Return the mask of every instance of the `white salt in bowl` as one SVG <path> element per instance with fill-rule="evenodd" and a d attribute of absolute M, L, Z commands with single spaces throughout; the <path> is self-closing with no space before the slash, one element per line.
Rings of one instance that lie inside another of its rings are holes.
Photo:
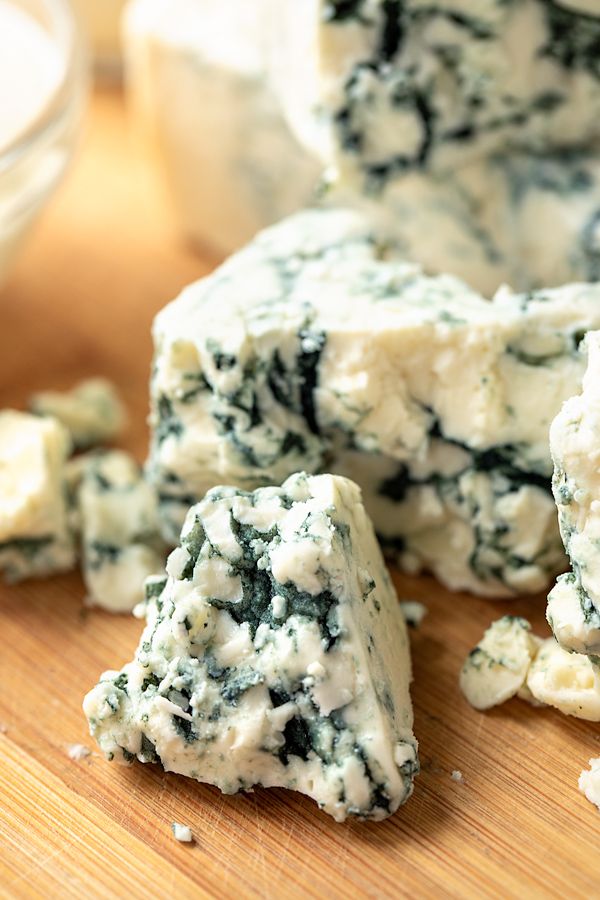
<path fill-rule="evenodd" d="M 68 0 L 0 0 L 0 284 L 4 281 L 17 251 L 35 219 L 60 180 L 72 156 L 80 130 L 87 89 L 86 63 L 79 34 Z"/>

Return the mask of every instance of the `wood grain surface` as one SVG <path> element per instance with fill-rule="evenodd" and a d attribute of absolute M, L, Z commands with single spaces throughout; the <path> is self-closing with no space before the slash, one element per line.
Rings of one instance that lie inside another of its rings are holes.
<path fill-rule="evenodd" d="M 95 751 L 81 710 L 82 697 L 104 669 L 119 667 L 132 656 L 142 626 L 135 620 L 82 609 L 83 585 L 77 574 L 0 590 L 0 897 L 89 898 L 293 897 L 600 897 L 600 814 L 577 790 L 577 776 L 589 757 L 600 755 L 600 728 L 516 701 L 485 715 L 471 710 L 458 692 L 457 677 L 464 656 L 492 619 L 506 612 L 526 614 L 545 636 L 544 598 L 498 603 L 447 593 L 432 580 L 395 576 L 401 597 L 423 599 L 430 612 L 413 636 L 415 729 L 420 742 L 422 769 L 411 802 L 382 824 L 335 824 L 310 801 L 282 790 L 260 790 L 233 798 L 150 765 L 125 768 L 105 762 Z M 21 406 L 34 388 L 67 386 L 85 375 L 107 374 L 119 384 L 133 415 L 124 443 L 142 459 L 146 445 L 147 384 L 151 352 L 149 329 L 153 314 L 187 282 L 209 271 L 215 261 L 200 259 L 180 241 L 166 194 L 155 177 L 151 159 L 129 135 L 121 97 L 110 93 L 95 97 L 79 156 L 69 177 L 27 245 L 0 298 L 0 407 Z M 192 826 L 194 845 L 177 844 L 169 828 L 174 821 Z M 79 742 L 94 750 L 86 760 L 72 761 L 67 748 Z M 452 770 L 461 770 L 463 782 L 452 780 Z"/>

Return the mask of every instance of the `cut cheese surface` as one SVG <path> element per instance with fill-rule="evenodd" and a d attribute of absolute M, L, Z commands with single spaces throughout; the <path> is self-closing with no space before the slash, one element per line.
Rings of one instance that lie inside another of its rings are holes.
<path fill-rule="evenodd" d="M 281 481 L 295 470 L 338 472 L 359 483 L 378 533 L 411 570 L 426 565 L 447 585 L 493 595 L 541 590 L 565 566 L 550 488 L 551 465 L 547 431 L 562 402 L 578 390 L 586 363 L 578 347 L 585 332 L 600 325 L 600 287 L 583 284 L 524 294 L 501 290 L 490 303 L 456 278 L 425 276 L 417 266 L 394 260 L 392 249 L 376 239 L 368 218 L 341 209 L 301 212 L 268 230 L 209 277 L 188 288 L 155 319 L 155 359 L 152 383 L 152 443 L 147 472 L 159 495 L 164 535 L 174 543 L 188 507 L 216 483 L 230 482 L 248 488 Z"/>
<path fill-rule="evenodd" d="M 281 488 L 263 488 L 251 494 L 231 488 L 216 488 L 188 513 L 179 546 L 169 557 L 166 583 L 154 578 L 149 584 L 148 621 L 134 660 L 118 672 L 106 672 L 83 704 L 93 733 L 108 758 L 161 762 L 166 769 L 217 785 L 228 794 L 257 785 L 287 787 L 307 794 L 339 822 L 350 816 L 379 820 L 393 812 L 411 794 L 413 777 L 418 768 L 409 695 L 410 659 L 405 624 L 371 526 L 362 506 L 359 489 L 346 479 L 328 476 L 291 476 Z"/>

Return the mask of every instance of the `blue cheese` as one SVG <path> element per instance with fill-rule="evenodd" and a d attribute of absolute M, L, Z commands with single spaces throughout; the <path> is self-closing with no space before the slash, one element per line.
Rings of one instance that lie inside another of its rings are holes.
<path fill-rule="evenodd" d="M 311 203 L 323 166 L 300 144 L 287 124 L 270 81 L 270 61 L 277 36 L 272 26 L 272 15 L 280 0 L 204 0 L 200 3 L 187 0 L 135 0 L 127 5 L 124 22 L 126 81 L 134 110 L 143 128 L 156 138 L 184 230 L 196 243 L 216 249 L 221 255 L 238 248 L 260 229 Z"/>
<path fill-rule="evenodd" d="M 111 451 L 104 454 L 94 454 L 84 458 L 79 471 L 80 479 L 76 497 L 83 552 L 83 575 L 88 593 L 87 602 L 113 612 L 129 612 L 144 599 L 144 581 L 164 567 L 163 545 L 158 533 L 158 514 L 155 494 L 144 479 L 140 468 L 132 457 L 121 451 Z"/>
<path fill-rule="evenodd" d="M 292 475 L 281 488 L 269 487 L 250 493 L 227 487 L 214 488 L 187 516 L 178 548 L 169 556 L 165 588 L 148 603 L 148 622 L 134 660 L 119 671 L 106 672 L 83 704 L 92 732 L 108 759 L 162 763 L 165 769 L 216 785 L 228 794 L 257 785 L 286 787 L 307 794 L 339 822 L 350 816 L 378 820 L 394 812 L 411 794 L 413 777 L 418 768 L 409 695 L 410 669 L 409 646 L 403 618 L 357 486 L 337 476 Z"/>
<path fill-rule="evenodd" d="M 216 483 L 232 482 L 248 488 L 281 481 L 296 469 L 333 471 L 358 481 L 379 535 L 411 571 L 426 565 L 448 586 L 497 595 L 541 590 L 565 564 L 550 487 L 552 467 L 547 441 L 548 429 L 562 402 L 579 388 L 585 366 L 578 346 L 587 329 L 600 326 L 600 288 L 582 284 L 521 295 L 502 290 L 489 302 L 452 276 L 427 277 L 415 266 L 388 258 L 392 251 L 373 236 L 368 220 L 357 214 L 329 210 L 300 213 L 263 233 L 208 278 L 190 287 L 158 316 L 153 330 L 156 350 L 152 382 L 152 442 L 147 474 L 158 492 L 164 536 L 174 543 L 188 507 Z"/>
<path fill-rule="evenodd" d="M 600 674 L 587 656 L 581 654 L 566 652 L 552 637 L 543 642 L 527 674 L 527 686 L 534 698 L 541 703 L 555 708 L 567 715 L 595 722 L 600 721 Z"/>
<path fill-rule="evenodd" d="M 42 577 L 69 570 L 75 566 L 75 550 L 69 522 L 65 481 L 65 462 L 71 448 L 69 437 L 64 428 L 55 420 L 39 418 L 25 413 L 8 410 L 0 413 L 0 570 L 9 581 L 18 581 L 30 577 Z"/>
<path fill-rule="evenodd" d="M 475 709 L 484 710 L 501 704 L 515 695 L 535 706 L 551 706 L 564 714 L 592 721 L 600 721 L 600 673 L 587 656 L 565 651 L 553 637 L 544 640 L 532 634 L 530 623 L 524 619 L 512 616 L 505 616 L 492 624 L 482 639 L 465 660 L 459 680 L 461 690 L 468 701 Z"/>
<path fill-rule="evenodd" d="M 285 57 L 276 86 L 291 127 L 328 168 L 330 200 L 366 210 L 386 236 L 432 273 L 450 272 L 487 294 L 506 281 L 522 290 L 598 277 L 598 213 L 600 206 L 598 141 L 600 116 L 600 8 L 593 11 L 539 0 L 426 3 L 422 0 L 315 0 L 301 4 L 280 4 L 281 55 Z M 306 34 L 300 47 L 296 47 L 298 33 Z"/>
<path fill-rule="evenodd" d="M 595 143 L 600 135 L 600 70 L 597 63 L 600 40 L 600 12 L 545 0 L 482 0 L 475 4 L 469 0 L 431 3 L 424 0 L 321 0 L 312 4 L 312 53 L 291 57 L 294 64 L 289 70 L 291 117 L 304 136 L 314 135 L 316 147 L 346 180 L 362 183 L 363 189 L 373 190 L 414 170 L 446 171 L 492 154 L 575 149 Z M 290 10 L 289 30 L 291 43 L 300 14 Z M 292 85 L 299 78 L 306 87 L 301 94 Z M 302 122 L 316 116 L 321 128 Z"/>
<path fill-rule="evenodd" d="M 525 619 L 507 615 L 493 623 L 487 630 L 482 639 L 469 654 L 462 668 L 459 681 L 461 690 L 470 705 L 479 710 L 484 710 L 503 703 L 519 693 L 526 681 L 531 664 L 537 653 L 540 641 L 531 632 L 531 626 Z"/>
<path fill-rule="evenodd" d="M 566 402 L 552 424 L 550 435 L 551 449 L 554 461 L 553 491 L 558 509 L 560 532 L 572 565 L 572 571 L 560 577 L 548 598 L 547 617 L 557 640 L 567 650 L 595 655 L 600 654 L 600 354 L 600 331 L 587 334 L 588 364 L 581 393 Z"/>
<path fill-rule="evenodd" d="M 582 771 L 578 783 L 579 788 L 589 801 L 594 804 L 600 809 L 600 758 L 593 758 L 589 760 L 589 770 Z"/>
<path fill-rule="evenodd" d="M 55 417 L 69 431 L 74 447 L 78 449 L 85 449 L 111 441 L 121 433 L 125 425 L 127 416 L 122 402 L 113 384 L 106 379 L 98 377 L 85 380 L 67 392 L 45 391 L 34 394 L 30 401 L 30 410 L 39 415 Z"/>

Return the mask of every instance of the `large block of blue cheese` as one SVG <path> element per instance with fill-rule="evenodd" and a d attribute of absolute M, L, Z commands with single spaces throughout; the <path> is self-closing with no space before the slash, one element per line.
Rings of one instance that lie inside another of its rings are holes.
<path fill-rule="evenodd" d="M 30 577 L 41 577 L 72 569 L 75 563 L 75 547 L 69 519 L 65 478 L 65 463 L 72 446 L 67 431 L 55 419 L 39 417 L 11 410 L 0 411 L 0 571 L 10 581 L 18 581 Z"/>
<path fill-rule="evenodd" d="M 250 493 L 227 487 L 215 488 L 187 515 L 179 547 L 170 555 L 164 589 L 150 601 L 148 623 L 133 661 L 118 672 L 107 672 L 83 703 L 92 733 L 109 759 L 161 762 L 166 769 L 217 785 L 228 794 L 258 785 L 286 787 L 307 794 L 339 822 L 350 816 L 377 820 L 388 816 L 411 795 L 413 777 L 418 768 L 409 695 L 410 669 L 409 647 L 403 618 L 357 486 L 343 477 L 296 475 L 289 478 L 281 488 L 269 487 Z"/>
<path fill-rule="evenodd" d="M 285 106 L 297 129 L 344 178 L 365 184 L 400 178 L 410 170 L 446 171 L 492 154 L 524 151 L 528 153 L 574 150 L 597 143 L 600 133 L 600 9 L 597 4 L 546 0 L 455 0 L 431 3 L 415 0 L 314 0 L 308 17 L 299 4 L 281 4 L 289 35 L 283 51 L 291 60 L 286 81 L 284 66 L 280 91 L 289 98 Z M 294 37 L 300 22 L 312 32 L 311 53 L 293 53 Z"/>
<path fill-rule="evenodd" d="M 600 326 L 600 287 L 583 284 L 519 295 L 504 289 L 490 302 L 450 276 L 426 277 L 417 266 L 385 259 L 387 249 L 373 238 L 367 221 L 355 214 L 334 210 L 302 213 L 267 231 L 208 278 L 190 287 L 157 317 L 154 328 L 156 352 L 152 381 L 152 447 L 147 473 L 158 490 L 164 534 L 174 543 L 188 507 L 213 485 L 230 482 L 248 489 L 283 481 L 292 471 L 329 471 L 347 475 L 361 485 L 368 510 L 381 537 L 398 551 L 407 566 L 426 565 L 447 585 L 493 595 L 542 589 L 565 564 L 550 487 L 552 470 L 547 431 L 562 402 L 579 388 L 585 363 L 578 346 L 586 330 Z"/>
<path fill-rule="evenodd" d="M 581 393 L 566 402 L 552 424 L 550 437 L 554 466 L 553 486 L 558 512 L 560 530 L 573 570 L 560 578 L 548 597 L 547 617 L 557 640 L 567 650 L 600 657 L 600 331 L 587 334 L 588 364 Z"/>

